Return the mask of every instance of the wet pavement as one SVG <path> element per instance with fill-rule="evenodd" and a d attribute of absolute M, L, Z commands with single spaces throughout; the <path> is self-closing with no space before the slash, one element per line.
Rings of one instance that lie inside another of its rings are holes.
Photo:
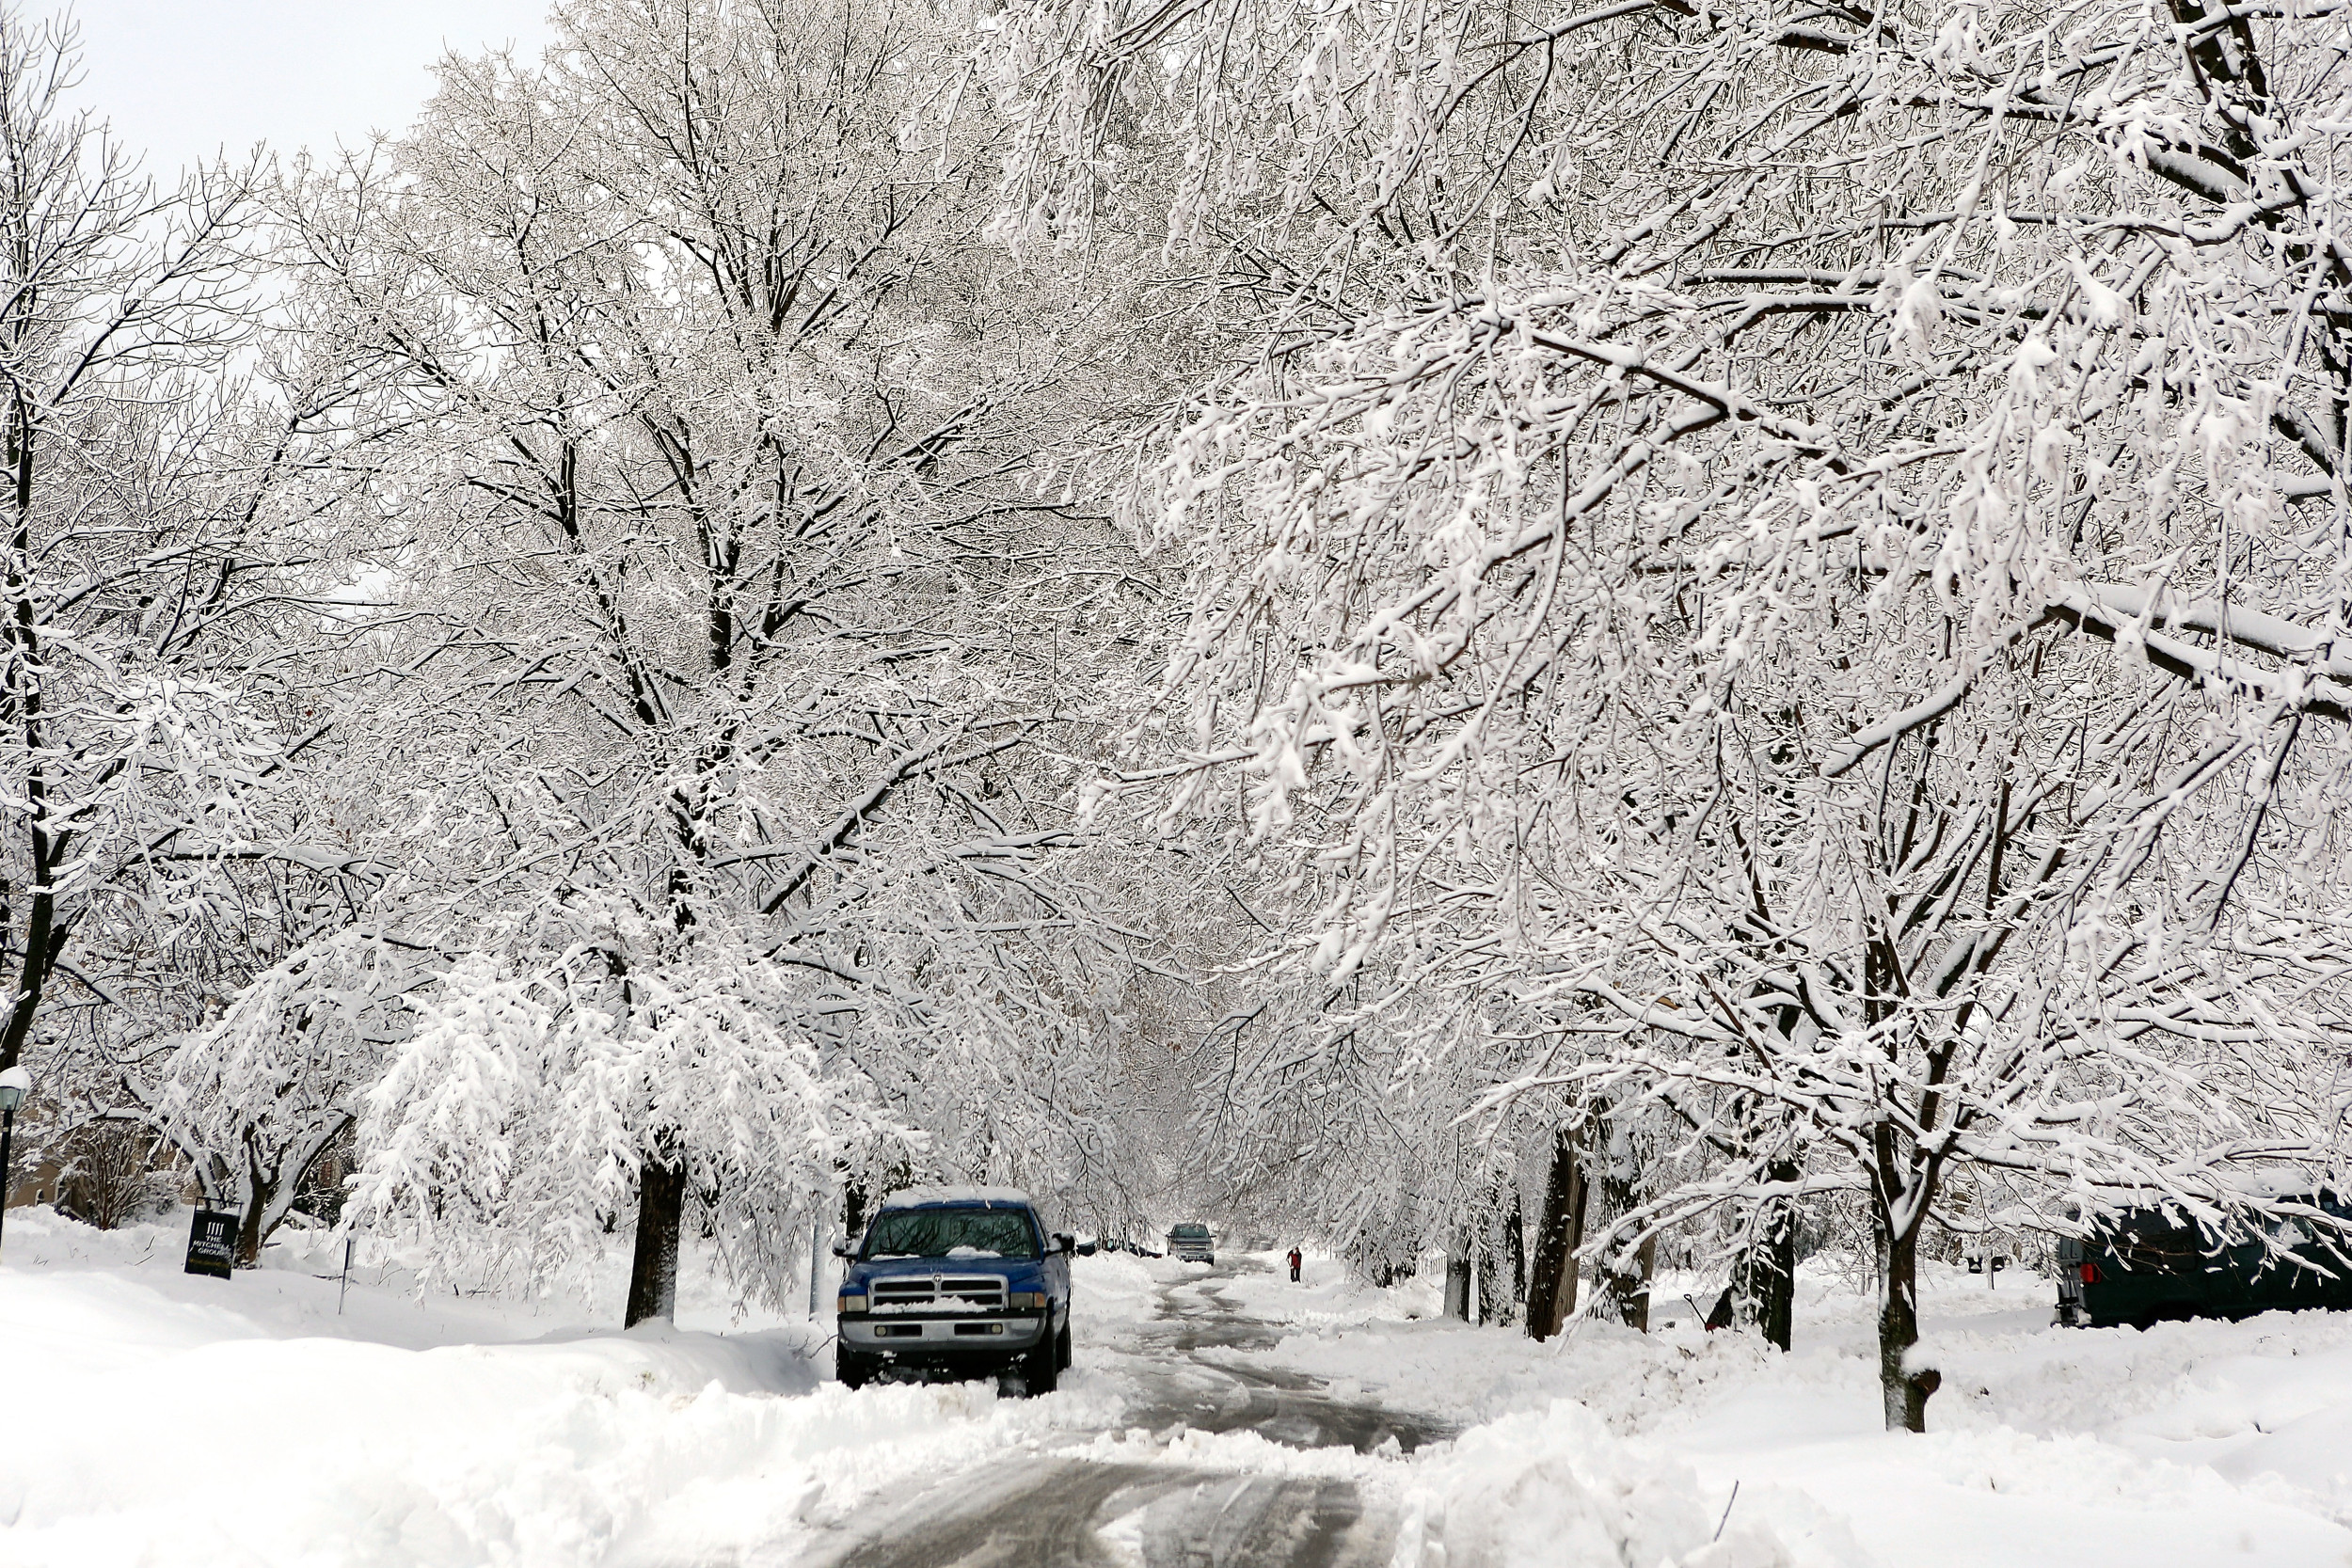
<path fill-rule="evenodd" d="M 805 1560 L 812 1568 L 1378 1568 L 1391 1560 L 1395 1521 L 1347 1479 L 1219 1470 L 1166 1464 L 1117 1464 L 1032 1454 L 965 1471 L 896 1505 L 866 1511 L 847 1523 L 840 1538 Z M 1311 1379 L 1232 1364 L 1219 1353 L 1272 1346 L 1283 1328 L 1245 1315 L 1216 1287 L 1236 1269 L 1221 1267 L 1161 1287 L 1161 1317 L 1097 1353 L 1136 1386 L 1120 1418 L 1122 1430 L 1145 1429 L 1163 1442 L 1186 1429 L 1210 1433 L 1253 1432 L 1292 1448 L 1402 1452 L 1451 1434 L 1449 1427 L 1432 1418 L 1332 1395 Z"/>
<path fill-rule="evenodd" d="M 1155 1354 L 1166 1364 L 1149 1383 L 1146 1400 L 1130 1405 L 1127 1423 L 1159 1430 L 1177 1424 L 1210 1433 L 1255 1431 L 1272 1440 L 1301 1448 L 1346 1447 L 1368 1453 L 1392 1441 L 1406 1453 L 1427 1441 L 1451 1435 L 1451 1428 L 1432 1418 L 1366 1402 L 1331 1397 L 1311 1378 L 1238 1364 L 1216 1354 L 1216 1351 L 1266 1349 L 1279 1341 L 1284 1327 L 1246 1317 L 1218 1291 L 1213 1276 L 1163 1291 L 1164 1319 L 1144 1330 L 1145 1354 Z"/>

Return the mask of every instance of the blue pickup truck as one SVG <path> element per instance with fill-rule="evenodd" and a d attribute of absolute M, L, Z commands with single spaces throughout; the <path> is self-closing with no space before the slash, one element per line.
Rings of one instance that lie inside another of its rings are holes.
<path fill-rule="evenodd" d="M 1051 1233 L 1026 1194 L 1000 1187 L 916 1187 L 890 1195 L 861 1239 L 834 1249 L 849 1263 L 838 1290 L 836 1380 L 852 1388 L 877 1379 L 951 1382 L 995 1375 L 1029 1395 L 1053 1391 L 1071 1360 L 1070 1258 L 1077 1249 L 1070 1236 Z"/>

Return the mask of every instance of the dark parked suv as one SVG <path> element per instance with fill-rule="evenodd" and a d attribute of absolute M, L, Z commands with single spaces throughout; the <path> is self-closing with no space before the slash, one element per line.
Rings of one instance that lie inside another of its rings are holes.
<path fill-rule="evenodd" d="M 887 1196 L 860 1243 L 835 1248 L 849 1262 L 838 1295 L 836 1377 L 850 1388 L 878 1378 L 953 1382 L 992 1375 L 1018 1380 L 1025 1393 L 1052 1392 L 1071 1360 L 1069 1257 L 1074 1249 L 1070 1236 L 1050 1234 L 1027 1195 L 1006 1188 L 914 1188 Z"/>
<path fill-rule="evenodd" d="M 2320 1307 L 2352 1310 L 2352 1269 L 2334 1256 L 2312 1221 L 2293 1217 L 2237 1222 L 2218 1235 L 2209 1235 L 2191 1221 L 2154 1208 L 2129 1209 L 2100 1219 L 2088 1239 L 2062 1238 L 2058 1244 L 2059 1323 L 2071 1325 L 2147 1327 L 2158 1321 L 2245 1317 L 2266 1311 Z M 2322 1194 L 2304 1202 L 2339 1221 L 2352 1221 L 2352 1209 L 2336 1194 Z"/>

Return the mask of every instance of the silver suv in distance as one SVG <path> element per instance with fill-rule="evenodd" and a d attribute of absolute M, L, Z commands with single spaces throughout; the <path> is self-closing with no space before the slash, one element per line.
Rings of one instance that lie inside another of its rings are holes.
<path fill-rule="evenodd" d="M 1170 1256 L 1185 1260 L 1215 1263 L 1213 1237 L 1207 1226 L 1197 1223 L 1176 1225 L 1168 1234 L 1168 1251 Z"/>

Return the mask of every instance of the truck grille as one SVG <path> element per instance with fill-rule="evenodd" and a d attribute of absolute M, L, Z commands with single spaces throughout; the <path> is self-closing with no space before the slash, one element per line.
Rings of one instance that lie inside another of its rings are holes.
<path fill-rule="evenodd" d="M 876 1307 L 936 1307 L 948 1310 L 966 1309 L 1002 1311 L 1007 1304 L 1006 1280 L 1001 1276 L 957 1276 L 940 1275 L 874 1280 L 871 1290 Z"/>

